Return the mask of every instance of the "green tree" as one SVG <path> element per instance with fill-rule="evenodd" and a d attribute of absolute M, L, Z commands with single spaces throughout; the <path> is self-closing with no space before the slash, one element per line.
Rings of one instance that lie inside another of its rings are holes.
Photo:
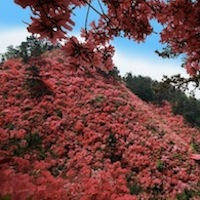
<path fill-rule="evenodd" d="M 153 81 L 148 77 L 137 76 L 133 76 L 131 72 L 127 73 L 123 79 L 125 81 L 126 85 L 131 91 L 142 99 L 142 100 L 147 101 L 153 101 L 153 91 L 152 87 L 153 85 Z"/>
<path fill-rule="evenodd" d="M 30 57 L 34 56 L 38 56 L 47 51 L 51 50 L 55 48 L 50 42 L 45 39 L 41 40 L 38 39 L 33 36 L 29 36 L 31 37 L 27 37 L 25 42 L 22 42 L 20 46 L 18 47 L 20 52 L 20 57 L 24 58 L 23 59 L 23 61 L 27 62 Z"/>
<path fill-rule="evenodd" d="M 179 101 L 173 106 L 173 110 L 174 114 L 179 114 L 183 115 L 183 116 L 188 122 L 194 126 L 199 126 L 200 128 L 200 101 L 196 99 L 193 97 L 188 97 L 190 98 L 179 99 Z"/>
<path fill-rule="evenodd" d="M 7 48 L 7 50 L 5 54 L 3 54 L 3 57 L 6 59 L 16 58 L 20 57 L 20 53 L 19 48 L 14 48 L 13 45 L 9 45 Z"/>
<path fill-rule="evenodd" d="M 164 81 L 164 82 L 153 81 L 151 78 L 147 77 L 138 76 L 134 76 L 130 73 L 127 73 L 123 79 L 125 81 L 126 85 L 132 92 L 138 96 L 143 100 L 149 102 L 159 105 L 162 105 L 163 102 L 166 101 L 170 102 L 172 106 L 172 110 L 174 114 L 179 114 L 183 116 L 187 122 L 189 122 L 192 126 L 196 126 L 200 127 L 200 101 L 196 99 L 193 97 L 189 97 L 182 91 L 171 84 Z"/>
<path fill-rule="evenodd" d="M 52 43 L 45 39 L 41 40 L 40 40 L 33 36 L 30 36 L 26 38 L 26 41 L 23 41 L 19 46 L 15 47 L 12 46 L 14 45 L 11 45 L 7 47 L 7 51 L 6 53 L 1 55 L 1 62 L 3 62 L 3 60 L 14 58 L 22 58 L 24 62 L 27 62 L 30 57 L 34 56 L 38 56 L 45 52 L 59 47 L 59 45 L 54 46 Z"/>

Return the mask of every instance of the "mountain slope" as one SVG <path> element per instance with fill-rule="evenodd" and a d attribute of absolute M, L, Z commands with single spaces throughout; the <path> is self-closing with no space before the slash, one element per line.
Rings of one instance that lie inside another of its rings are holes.
<path fill-rule="evenodd" d="M 0 92 L 0 160 L 1 166 L 0 177 L 0 191 L 1 199 L 51 199 L 92 200 L 115 199 L 119 200 L 132 199 L 182 199 L 186 197 L 192 199 L 199 199 L 200 188 L 200 167 L 198 161 L 191 160 L 191 154 L 200 152 L 200 132 L 196 129 L 188 127 L 181 117 L 173 116 L 168 104 L 161 108 L 145 103 L 127 89 L 123 83 L 115 80 L 109 75 L 94 70 L 82 69 L 71 66 L 59 50 L 45 54 L 42 58 L 33 59 L 27 64 L 23 64 L 18 60 L 9 60 L 0 66 L 0 81 L 1 85 Z"/>

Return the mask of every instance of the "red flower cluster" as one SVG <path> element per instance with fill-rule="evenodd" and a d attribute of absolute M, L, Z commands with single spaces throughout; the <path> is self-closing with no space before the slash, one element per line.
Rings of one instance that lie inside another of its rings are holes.
<path fill-rule="evenodd" d="M 108 43 L 115 37 L 122 36 L 140 42 L 145 40 L 147 36 L 153 32 L 153 26 L 152 28 L 150 22 L 153 18 L 163 25 L 163 29 L 160 34 L 161 36 L 161 42 L 168 44 L 171 48 L 172 52 L 177 54 L 184 53 L 187 57 L 185 64 L 186 71 L 191 75 L 194 76 L 198 74 L 200 70 L 200 60 L 199 62 L 200 52 L 199 48 L 200 44 L 199 36 L 200 34 L 200 22 L 199 18 L 200 8 L 200 1 L 176 0 L 172 1 L 152 0 L 145 1 L 137 0 L 106 0 L 98 1 L 101 7 L 100 11 L 96 8 L 93 7 L 92 1 L 84 0 L 53 0 L 49 1 L 39 0 L 15 0 L 15 2 L 24 8 L 28 6 L 30 7 L 33 15 L 31 18 L 32 21 L 27 30 L 34 34 L 39 34 L 41 38 L 47 37 L 54 42 L 65 38 L 68 43 L 72 43 L 71 39 L 66 37 L 67 31 L 71 31 L 73 26 L 75 25 L 71 18 L 71 14 L 76 11 L 75 7 L 82 7 L 86 5 L 95 11 L 99 16 L 98 22 L 91 22 L 91 29 L 82 31 L 82 35 L 87 41 L 79 50 L 78 54 L 74 52 L 77 56 L 80 55 L 80 62 L 88 62 L 93 61 L 92 65 L 98 63 L 98 64 L 103 60 L 102 56 L 102 52 L 96 51 L 94 53 L 94 49 L 100 46 L 110 53 L 110 49 L 105 48 Z M 110 59 L 106 59 L 105 64 L 109 65 L 112 63 Z M 74 43 L 77 45 L 77 41 L 73 38 Z M 68 44 L 66 50 L 72 46 Z M 108 70 L 103 67 L 100 67 L 101 69 Z M 102 9 L 106 7 L 105 11 Z"/>
<path fill-rule="evenodd" d="M 39 34 L 41 38 L 48 37 L 52 42 L 56 42 L 58 40 L 56 39 L 61 39 L 65 38 L 66 31 L 68 31 L 72 30 L 72 25 L 73 27 L 74 23 L 71 19 L 72 8 L 70 7 L 73 5 L 77 6 L 81 6 L 82 5 L 81 1 L 75 0 L 71 1 L 61 0 L 57 1 L 57 0 L 46 1 L 32 0 L 26 1 L 28 0 L 15 0 L 15 4 L 16 3 L 20 5 L 24 8 L 28 6 L 30 7 L 34 17 L 31 17 L 32 22 L 29 26 L 27 30 L 35 34 Z"/>
<path fill-rule="evenodd" d="M 102 47 L 95 46 L 95 45 L 96 44 L 91 41 L 87 40 L 87 42 L 81 43 L 80 43 L 76 37 L 71 37 L 68 42 L 67 42 L 63 48 L 64 51 L 66 56 L 68 57 L 70 65 L 71 65 L 80 70 L 85 70 L 91 72 L 95 72 L 97 68 L 107 73 L 113 69 L 113 66 L 112 57 L 114 53 L 114 49 L 111 45 Z"/>
<path fill-rule="evenodd" d="M 189 127 L 180 116 L 173 116 L 169 105 L 167 104 L 163 107 L 157 107 L 145 103 L 129 91 L 122 83 L 112 79 L 109 74 L 102 75 L 101 71 L 75 70 L 73 61 L 83 63 L 84 57 L 75 59 L 58 50 L 42 56 L 43 61 L 30 61 L 30 65 L 38 68 L 42 85 L 48 85 L 52 93 L 44 93 L 38 98 L 31 95 L 31 87 L 35 90 L 40 87 L 34 87 L 32 81 L 27 91 L 27 65 L 22 64 L 19 60 L 9 60 L 0 66 L 0 137 L 0 197 L 16 200 L 21 199 L 27 199 L 36 200 L 40 199 L 81 200 L 106 200 L 167 199 L 176 199 L 186 191 L 192 195 L 194 199 L 198 199 L 200 178 L 199 157 L 200 134 L 199 130 Z M 70 50 L 80 43 L 76 41 L 71 41 L 68 47 L 69 54 L 74 53 Z M 87 44 L 83 44 L 80 54 L 85 48 L 93 56 L 95 52 L 91 52 Z"/>

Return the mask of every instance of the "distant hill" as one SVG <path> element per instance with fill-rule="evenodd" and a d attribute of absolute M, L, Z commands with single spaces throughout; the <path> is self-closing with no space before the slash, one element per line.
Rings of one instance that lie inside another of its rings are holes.
<path fill-rule="evenodd" d="M 40 57 L 30 59 L 25 65 L 20 59 L 10 59 L 0 65 L 0 178 L 0 200 L 37 200 L 41 199 L 56 200 L 134 200 L 138 199 L 145 200 L 167 199 L 171 200 L 200 199 L 200 164 L 197 158 L 200 153 L 200 130 L 189 127 L 181 116 L 174 116 L 168 103 L 160 107 L 145 103 L 125 87 L 123 82 L 117 80 L 111 75 L 95 69 L 91 71 L 84 68 L 76 68 L 70 64 L 61 51 L 57 50 L 44 54 Z"/>
<path fill-rule="evenodd" d="M 183 116 L 185 120 L 185 121 L 189 122 L 191 126 L 200 127 L 200 100 L 196 99 L 193 95 L 189 96 L 187 96 L 185 92 L 176 86 L 176 87 L 172 84 L 170 83 L 169 79 L 166 81 L 162 81 L 160 82 L 152 80 L 150 77 L 137 76 L 133 76 L 132 73 L 128 72 L 123 78 L 124 81 L 127 87 L 135 94 L 144 101 L 154 103 L 152 104 L 162 105 L 163 103 L 164 102 L 169 101 L 172 106 L 172 111 L 174 114 L 178 114 Z M 192 90 L 191 93 L 192 95 Z"/>

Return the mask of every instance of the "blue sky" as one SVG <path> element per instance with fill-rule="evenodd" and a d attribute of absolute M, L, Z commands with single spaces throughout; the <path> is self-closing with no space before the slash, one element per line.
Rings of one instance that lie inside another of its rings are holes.
<path fill-rule="evenodd" d="M 116 47 L 116 52 L 114 58 L 114 63 L 119 69 L 123 76 L 126 72 L 131 72 L 135 75 L 139 75 L 148 76 L 152 78 L 160 81 L 163 75 L 172 75 L 180 73 L 184 76 L 186 76 L 185 70 L 181 68 L 181 59 L 163 59 L 159 57 L 155 54 L 155 50 L 160 50 L 163 48 L 159 42 L 159 35 L 153 34 L 152 36 L 148 37 L 145 43 L 136 44 L 136 42 L 123 38 L 117 38 L 111 43 Z M 24 41 L 29 34 L 26 30 L 26 24 L 23 22 L 30 22 L 30 18 L 31 12 L 27 9 L 22 9 L 19 5 L 14 4 L 14 0 L 6 0 L 6 2 L 2 0 L 0 2 L 0 53 L 6 52 L 6 47 L 12 44 L 14 46 L 19 45 L 23 41 Z M 84 27 L 85 23 L 86 9 L 84 10 L 80 10 L 74 18 L 76 23 L 76 26 L 72 34 L 78 36 L 79 32 L 78 31 L 81 26 Z M 95 17 L 94 12 L 90 11 L 89 19 L 93 19 Z M 155 31 L 159 31 L 160 27 L 156 24 Z"/>

